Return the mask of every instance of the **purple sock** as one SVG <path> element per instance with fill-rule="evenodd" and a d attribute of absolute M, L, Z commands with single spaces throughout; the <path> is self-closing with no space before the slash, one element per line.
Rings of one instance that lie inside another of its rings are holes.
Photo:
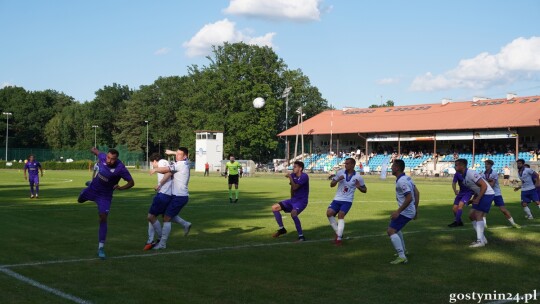
<path fill-rule="evenodd" d="M 100 220 L 99 229 L 99 242 L 101 243 L 105 243 L 107 231 L 107 222 L 101 222 Z"/>
<path fill-rule="evenodd" d="M 30 191 L 31 195 L 34 195 L 34 187 L 32 183 L 30 186 Z"/>
<path fill-rule="evenodd" d="M 463 210 L 462 209 L 458 209 L 458 211 L 456 213 L 455 217 L 455 221 L 459 223 L 460 222 L 462 222 L 461 218 Z"/>
<path fill-rule="evenodd" d="M 276 221 L 279 226 L 279 227 L 283 227 L 283 223 L 281 213 L 278 211 L 273 211 Z"/>
<path fill-rule="evenodd" d="M 303 234 L 303 233 L 300 220 L 299 220 L 298 216 L 294 216 L 296 217 L 292 217 L 293 220 L 295 224 L 296 228 L 297 231 L 299 236 L 302 236 Z"/>
<path fill-rule="evenodd" d="M 39 186 L 35 186 L 35 193 L 38 194 L 39 194 Z"/>

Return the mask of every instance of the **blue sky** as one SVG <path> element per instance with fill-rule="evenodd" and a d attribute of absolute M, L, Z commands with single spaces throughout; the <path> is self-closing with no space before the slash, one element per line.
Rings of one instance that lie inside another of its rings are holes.
<path fill-rule="evenodd" d="M 206 65 L 211 44 L 240 41 L 272 47 L 291 69 L 301 69 L 329 102 L 337 108 L 346 106 L 365 107 L 391 98 L 398 105 L 439 102 L 443 98 L 450 98 L 456 101 L 471 100 L 473 96 L 500 98 L 512 91 L 522 96 L 540 95 L 540 1 L 530 0 L 505 1 L 501 0 L 408 1 L 298 0 L 224 0 L 162 1 L 116 0 L 72 1 L 64 0 L 48 1 L 0 0 L 0 26 L 2 30 L 0 53 L 0 87 L 13 85 L 32 90 L 54 89 L 65 93 L 80 101 L 93 100 L 95 90 L 116 82 L 134 88 L 149 84 L 161 76 L 184 75 L 191 64 Z"/>

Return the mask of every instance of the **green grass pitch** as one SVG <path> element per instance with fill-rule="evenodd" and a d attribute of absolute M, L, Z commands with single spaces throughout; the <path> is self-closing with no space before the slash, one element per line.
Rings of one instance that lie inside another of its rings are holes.
<path fill-rule="evenodd" d="M 451 229 L 446 226 L 453 220 L 451 209 L 453 198 L 450 179 L 431 180 L 416 176 L 415 181 L 422 195 L 418 220 L 410 222 L 403 231 L 409 255 L 408 265 L 390 265 L 394 252 L 386 232 L 390 214 L 396 207 L 393 176 L 381 181 L 377 176 L 366 176 L 367 194 L 357 192 L 353 206 L 346 219 L 344 246 L 332 246 L 333 233 L 326 218 L 326 210 L 335 193 L 323 175 L 311 175 L 309 205 L 300 217 L 308 242 L 297 244 L 294 225 L 289 215 L 283 219 L 289 233 L 276 240 L 270 236 L 277 228 L 270 205 L 289 196 L 288 182 L 281 174 L 242 178 L 240 182 L 240 201 L 229 205 L 226 179 L 215 175 L 207 177 L 192 172 L 189 203 L 180 215 L 194 224 L 190 235 L 184 238 L 182 228 L 175 224 L 166 250 L 158 252 L 142 252 L 147 236 L 146 214 L 154 193 L 155 176 L 133 170 L 136 188 L 115 194 L 110 216 L 105 262 L 96 258 L 98 219 L 94 202 L 79 204 L 75 201 L 91 173 L 86 171 L 45 171 L 39 200 L 30 200 L 26 182 L 20 170 L 0 170 L 1 267 L 53 289 L 93 303 L 448 303 L 450 293 L 480 292 L 489 293 L 498 292 L 527 293 L 539 288 L 540 228 L 538 220 L 525 220 L 519 202 L 519 194 L 508 187 L 502 188 L 505 201 L 516 222 L 524 226 L 521 230 L 511 229 L 498 208 L 492 208 L 488 218 L 487 237 L 490 243 L 484 248 L 469 248 L 468 244 L 476 238 L 464 212 L 465 227 Z M 1 303 L 71 303 L 71 301 L 0 272 Z M 531 205 L 534 217 L 540 218 L 540 209 Z"/>

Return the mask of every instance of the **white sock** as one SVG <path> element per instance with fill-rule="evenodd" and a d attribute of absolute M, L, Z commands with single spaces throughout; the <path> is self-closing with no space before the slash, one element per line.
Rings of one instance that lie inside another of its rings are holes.
<path fill-rule="evenodd" d="M 474 220 L 472 221 L 471 222 L 474 230 L 476 230 L 477 221 Z"/>
<path fill-rule="evenodd" d="M 406 258 L 400 237 L 396 234 L 392 234 L 390 237 L 391 242 L 399 256 L 399 257 L 404 258 Z"/>
<path fill-rule="evenodd" d="M 397 234 L 399 237 L 401 241 L 402 245 L 403 251 L 406 252 L 406 249 L 403 235 L 401 231 L 400 231 L 398 232 L 397 233 Z"/>
<path fill-rule="evenodd" d="M 331 216 L 333 217 L 328 217 L 328 219 L 330 223 L 331 226 L 337 235 L 338 232 L 338 227 L 337 223 L 335 219 L 335 217 Z"/>
<path fill-rule="evenodd" d="M 104 247 L 104 243 L 100 242 L 98 244 L 98 248 L 103 248 Z"/>
<path fill-rule="evenodd" d="M 511 217 L 507 220 L 513 225 L 515 225 L 515 223 L 512 217 Z"/>
<path fill-rule="evenodd" d="M 528 206 L 526 206 L 524 207 L 523 208 L 524 211 L 528 217 L 532 217 L 532 214 Z"/>
<path fill-rule="evenodd" d="M 176 216 L 170 220 L 173 221 L 171 222 L 177 223 L 183 226 L 183 227 L 187 227 L 190 223 L 186 221 L 177 215 L 178 216 Z"/>
<path fill-rule="evenodd" d="M 484 222 L 482 221 L 477 221 L 476 224 L 476 228 L 477 240 L 483 241 L 485 239 L 484 232 Z"/>
<path fill-rule="evenodd" d="M 486 217 L 483 217 L 483 220 L 484 226 L 487 226 L 487 221 Z"/>
<path fill-rule="evenodd" d="M 345 223 L 344 219 L 338 219 L 338 224 L 337 235 L 338 235 L 337 239 L 340 240 L 342 239 Z"/>
<path fill-rule="evenodd" d="M 151 222 L 149 220 L 148 225 L 148 237 L 147 244 L 151 243 L 154 239 L 155 231 L 153 226 Z"/>
<path fill-rule="evenodd" d="M 171 231 L 171 222 L 164 222 L 163 224 L 162 233 L 160 241 L 161 246 L 162 245 L 166 245 L 169 235 Z"/>
<path fill-rule="evenodd" d="M 154 230 L 157 234 L 158 239 L 161 239 L 162 234 L 162 230 L 161 225 L 159 221 L 160 220 L 156 220 L 152 225 Z"/>

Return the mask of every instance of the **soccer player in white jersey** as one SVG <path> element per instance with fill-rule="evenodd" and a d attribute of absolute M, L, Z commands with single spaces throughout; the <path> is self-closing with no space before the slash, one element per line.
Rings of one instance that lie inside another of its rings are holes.
<path fill-rule="evenodd" d="M 514 188 L 514 191 L 522 190 L 521 193 L 521 200 L 523 209 L 526 215 L 525 218 L 532 220 L 533 216 L 528 206 L 529 202 L 535 202 L 540 209 L 540 199 L 538 194 L 536 190 L 535 179 L 537 184 L 539 181 L 538 177 L 535 171 L 525 166 L 525 162 L 523 159 L 519 159 L 515 162 L 517 163 L 519 177 L 523 185 Z"/>
<path fill-rule="evenodd" d="M 345 161 L 345 169 L 337 172 L 337 173 L 332 179 L 330 183 L 330 187 L 334 187 L 338 184 L 338 188 L 334 199 L 329 206 L 327 210 L 327 216 L 331 226 L 335 232 L 335 238 L 334 242 L 336 246 L 341 246 L 345 223 L 344 218 L 352 206 L 355 190 L 357 189 L 363 193 L 368 192 L 363 179 L 354 169 L 357 162 L 352 158 L 347 158 Z M 337 214 L 338 219 L 337 223 L 335 218 L 336 214 Z"/>
<path fill-rule="evenodd" d="M 157 245 L 153 247 L 154 250 L 165 249 L 168 238 L 171 231 L 171 220 L 176 218 L 182 209 L 188 202 L 189 196 L 188 185 L 190 177 L 190 172 L 188 154 L 188 149 L 184 147 L 179 147 L 175 154 L 176 162 L 168 167 L 155 167 L 150 173 L 164 173 L 170 172 L 173 174 L 172 197 L 170 202 L 164 213 L 163 222 L 162 233 L 160 241 Z M 190 227 L 186 230 L 188 231 L 192 224 L 181 219 L 182 220 L 181 224 L 185 227 Z M 184 233 L 187 234 L 185 228 Z"/>
<path fill-rule="evenodd" d="M 152 205 L 150 207 L 148 213 L 148 239 L 143 249 L 144 250 L 149 250 L 159 243 L 162 233 L 161 224 L 157 218 L 158 215 L 163 215 L 165 212 L 172 198 L 172 181 L 171 176 L 173 175 L 169 172 L 165 174 L 159 173 L 157 175 L 157 186 L 154 188 L 157 192 L 153 199 Z M 169 166 L 169 162 L 161 157 L 159 153 L 153 153 L 149 158 L 152 164 L 152 167 L 158 167 L 165 168 Z M 157 234 L 157 240 L 154 239 L 156 232 Z"/>
<path fill-rule="evenodd" d="M 506 208 L 502 195 L 499 183 L 498 177 L 498 173 L 493 171 L 492 167 L 494 164 L 493 160 L 488 160 L 484 161 L 486 169 L 483 174 L 484 178 L 494 190 L 494 199 L 493 201 L 495 206 L 499 207 L 500 210 L 513 227 L 519 229 L 522 227 L 515 223 L 510 213 Z M 484 217 L 485 228 L 487 228 L 486 222 Z"/>
<path fill-rule="evenodd" d="M 391 167 L 392 173 L 396 178 L 396 186 L 395 186 L 398 209 L 391 214 L 391 220 L 386 232 L 389 235 L 391 242 L 397 253 L 397 258 L 390 264 L 404 264 L 408 262 L 406 255 L 406 250 L 403 235 L 401 231 L 410 220 L 417 218 L 417 212 L 420 199 L 420 194 L 412 179 L 404 174 L 405 165 L 404 161 L 400 159 L 395 159 Z"/>
<path fill-rule="evenodd" d="M 472 201 L 472 208 L 469 215 L 469 219 L 471 220 L 473 227 L 476 232 L 476 240 L 469 247 L 484 247 L 488 242 L 484 235 L 485 225 L 483 217 L 488 214 L 495 194 L 494 190 L 484 178 L 474 170 L 467 168 L 468 163 L 466 159 L 459 159 L 455 161 L 455 170 L 463 176 L 465 186 L 472 190 L 474 194 Z"/>

